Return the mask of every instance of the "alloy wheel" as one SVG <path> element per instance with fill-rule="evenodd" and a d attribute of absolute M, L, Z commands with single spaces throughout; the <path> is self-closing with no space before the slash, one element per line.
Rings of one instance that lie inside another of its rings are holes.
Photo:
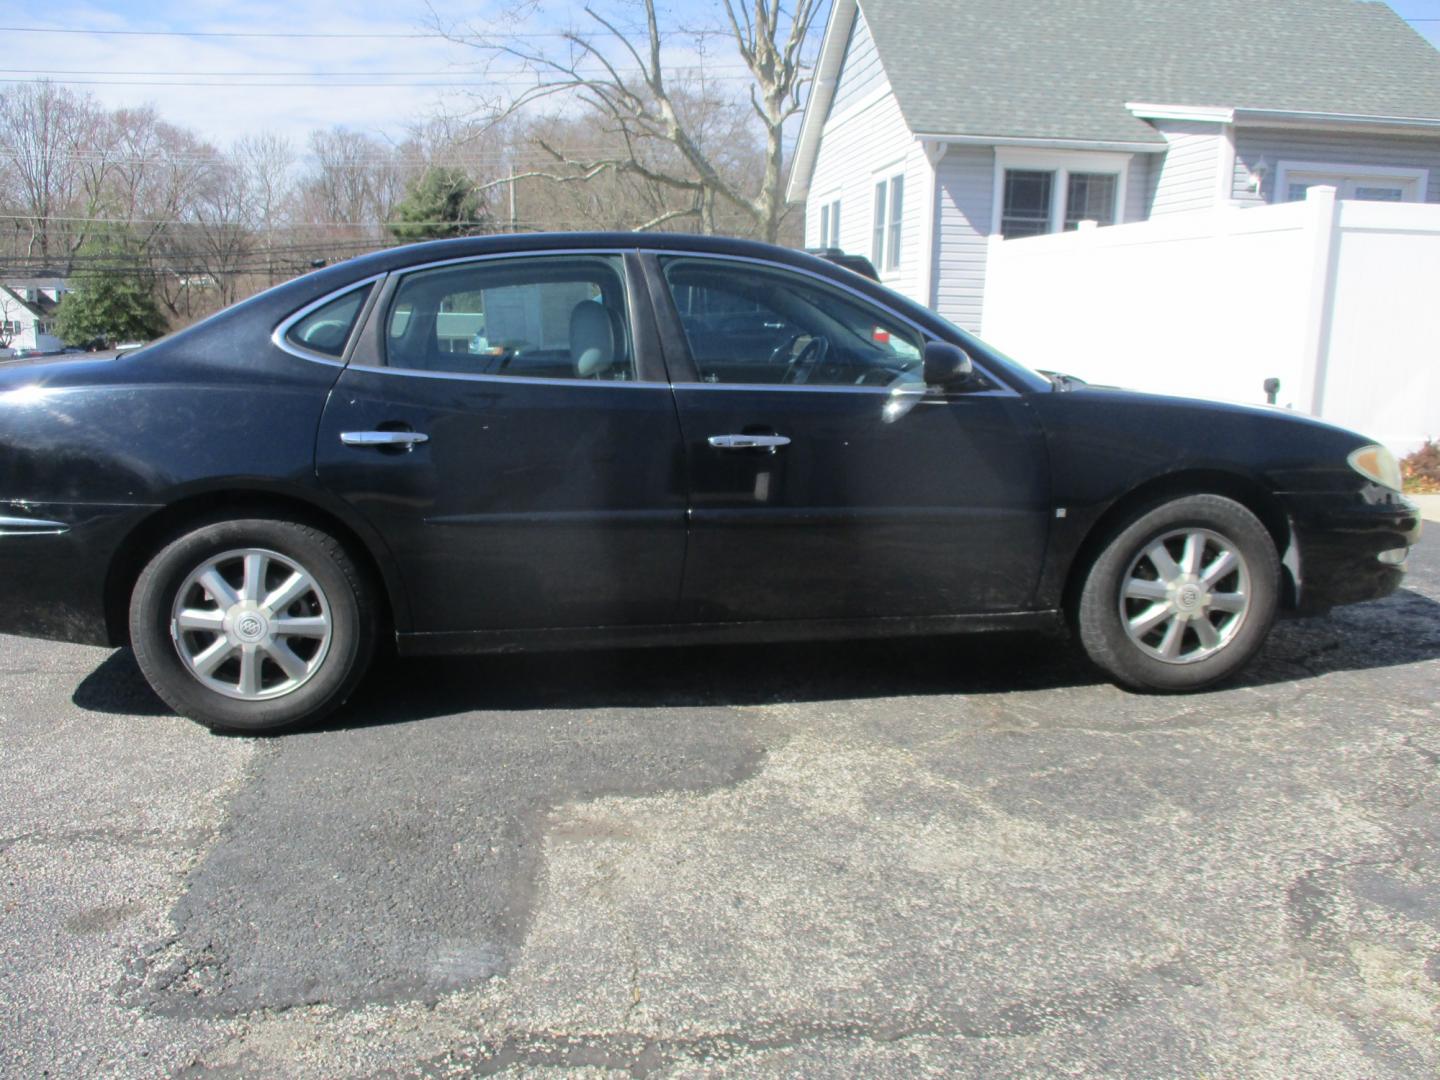
<path fill-rule="evenodd" d="M 1232 641 L 1244 623 L 1249 609 L 1251 592 L 1250 571 L 1236 544 L 1210 529 L 1186 528 L 1170 531 L 1152 540 L 1135 556 L 1121 580 L 1119 603 L 1121 622 L 1130 641 L 1145 654 L 1170 664 L 1186 664 L 1210 658 Z"/>
<path fill-rule="evenodd" d="M 190 573 L 175 595 L 169 631 L 185 668 L 200 684 L 225 696 L 246 701 L 270 700 L 293 692 L 312 678 L 324 661 L 332 640 L 333 626 L 330 606 L 316 578 L 296 561 L 267 548 L 243 548 L 210 557 Z"/>

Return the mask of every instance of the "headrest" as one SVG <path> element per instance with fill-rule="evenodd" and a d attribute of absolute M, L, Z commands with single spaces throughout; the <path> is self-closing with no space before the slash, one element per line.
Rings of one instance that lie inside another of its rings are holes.
<path fill-rule="evenodd" d="M 618 330 L 608 309 L 598 301 L 586 300 L 575 305 L 570 316 L 570 351 L 578 377 L 585 378 L 604 373 L 613 365 L 619 351 Z"/>

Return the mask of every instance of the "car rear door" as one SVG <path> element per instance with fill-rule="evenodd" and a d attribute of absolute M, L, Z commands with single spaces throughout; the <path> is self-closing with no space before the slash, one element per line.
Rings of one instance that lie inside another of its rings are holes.
<path fill-rule="evenodd" d="M 691 531 L 682 596 L 682 617 L 700 621 L 830 619 L 1010 612 L 1031 607 L 1048 530 L 1048 466 L 1039 426 L 1022 396 L 983 372 L 959 393 L 926 390 L 920 375 L 924 333 L 901 316 L 828 278 L 755 260 L 658 254 L 644 256 L 675 385 L 689 474 Z"/>
<path fill-rule="evenodd" d="M 415 632 L 440 634 L 511 628 L 572 627 L 659 623 L 674 615 L 685 548 L 686 513 L 681 441 L 670 389 L 664 378 L 648 304 L 636 303 L 627 256 L 618 251 L 484 257 L 409 270 L 388 279 L 327 402 L 318 433 L 316 460 L 319 479 L 361 513 L 386 540 L 408 593 Z"/>

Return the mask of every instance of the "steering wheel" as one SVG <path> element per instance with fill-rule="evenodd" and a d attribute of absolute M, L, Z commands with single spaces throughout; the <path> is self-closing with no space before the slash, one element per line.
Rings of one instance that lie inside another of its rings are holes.
<path fill-rule="evenodd" d="M 829 352 L 829 343 L 827 338 L 817 335 L 812 337 L 799 351 L 791 357 L 781 381 L 786 384 L 803 384 L 808 382 L 813 372 Z M 772 359 L 776 359 L 793 349 L 796 343 L 805 335 L 801 334 L 793 337 L 772 354 Z"/>

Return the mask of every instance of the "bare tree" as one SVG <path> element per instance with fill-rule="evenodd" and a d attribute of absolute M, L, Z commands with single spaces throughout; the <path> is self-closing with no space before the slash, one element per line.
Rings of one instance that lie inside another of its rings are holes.
<path fill-rule="evenodd" d="M 549 99 L 579 101 L 601 121 L 604 133 L 616 139 L 616 152 L 577 154 L 543 143 L 570 177 L 618 173 L 635 176 L 688 198 L 647 225 L 681 217 L 698 217 L 706 230 L 714 230 L 717 200 L 740 211 L 753 233 L 772 241 L 778 239 L 787 208 L 782 188 L 786 123 L 800 111 L 810 71 L 807 49 L 818 0 L 798 0 L 789 12 L 774 0 L 721 0 L 731 44 L 748 74 L 748 108 L 764 142 L 757 183 L 752 171 L 728 168 L 721 143 L 707 137 L 706 122 L 714 117 L 716 97 L 697 78 L 680 75 L 668 60 L 655 0 L 643 0 L 644 29 L 629 33 L 617 16 L 586 6 L 584 27 L 561 33 L 557 47 L 548 48 L 520 35 L 507 37 L 437 24 L 448 37 L 483 52 L 491 75 L 504 63 L 517 64 L 530 83 L 499 106 L 502 115 L 513 115 Z M 533 175 L 555 179 L 551 171 L 535 170 Z"/>
<path fill-rule="evenodd" d="M 198 191 L 193 210 L 195 227 L 191 232 L 190 256 L 202 272 L 194 275 L 186 268 L 186 279 L 198 278 L 217 291 L 220 305 L 226 305 L 236 300 L 238 281 L 253 250 L 255 235 L 251 227 L 254 201 L 248 173 L 236 160 L 216 153 L 213 157 L 204 183 Z"/>
<path fill-rule="evenodd" d="M 18 325 L 18 315 L 24 312 L 24 308 L 14 298 L 8 289 L 0 289 L 0 348 L 9 348 L 15 336 L 15 329 Z"/>
<path fill-rule="evenodd" d="M 45 82 L 15 85 L 0 94 L 0 168 L 11 174 L 20 212 L 16 217 L 28 233 L 24 254 L 30 258 L 38 256 L 42 264 L 66 252 L 63 236 L 67 222 L 57 221 L 73 203 L 79 184 L 78 154 L 82 147 L 82 99 L 64 89 Z"/>
<path fill-rule="evenodd" d="M 247 217 L 250 228 L 258 232 L 260 247 L 265 257 L 266 285 L 274 284 L 278 276 L 275 261 L 275 236 L 290 208 L 293 192 L 294 151 L 288 140 L 276 134 L 267 132 L 241 139 L 236 145 L 233 154 L 233 166 L 243 174 L 245 190 L 248 196 Z"/>

